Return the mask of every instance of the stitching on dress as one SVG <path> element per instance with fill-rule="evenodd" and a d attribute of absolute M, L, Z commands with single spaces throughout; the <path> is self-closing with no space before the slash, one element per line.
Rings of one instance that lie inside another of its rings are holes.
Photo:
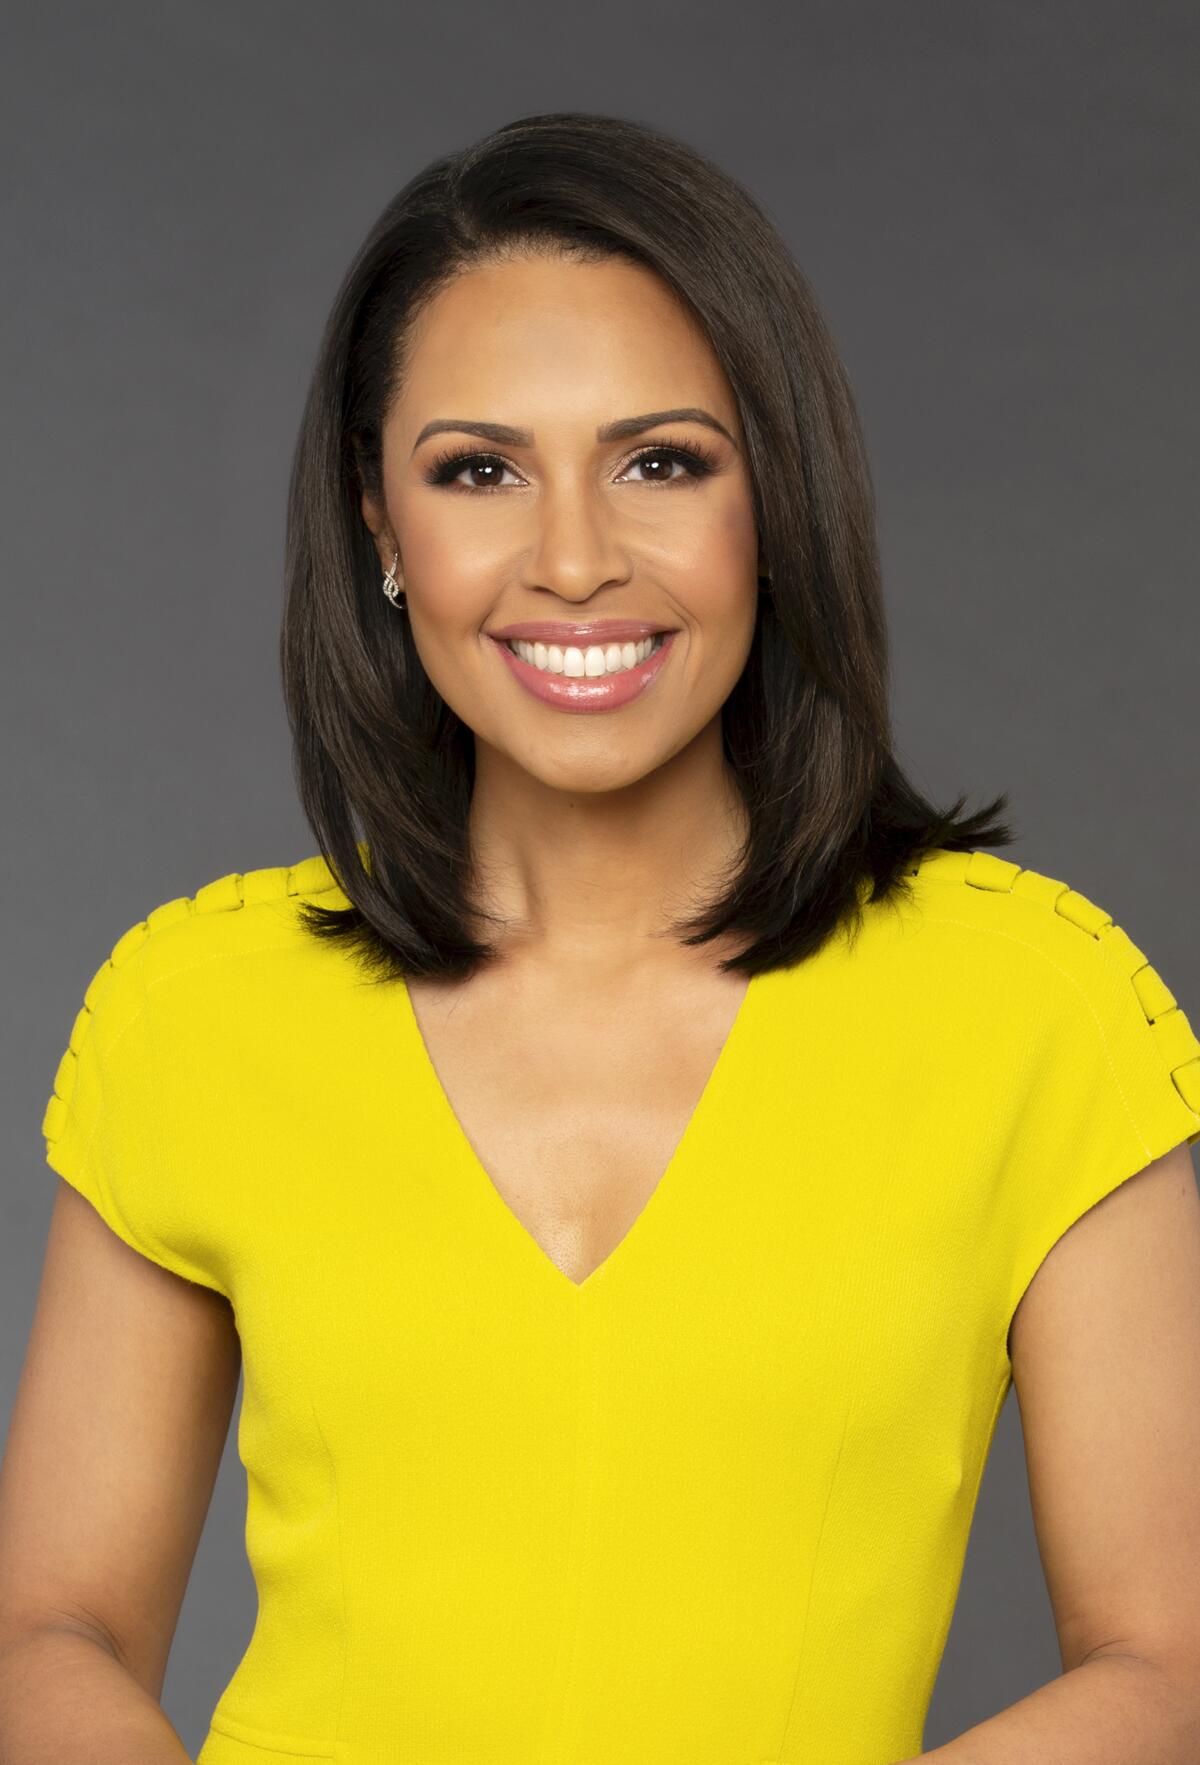
<path fill-rule="evenodd" d="M 249 904 L 256 905 L 293 895 L 299 897 L 325 892 L 338 886 L 324 861 L 319 862 L 328 880 L 301 889 L 294 886 L 294 877 L 307 865 L 313 865 L 313 858 L 307 858 L 292 866 L 264 867 L 256 871 L 230 873 L 203 887 L 211 890 L 232 879 L 237 897 L 233 900 L 221 900 L 214 897 L 197 904 L 197 896 L 182 896 L 161 905 L 172 906 L 179 901 L 186 901 L 192 914 L 236 911 Z M 85 989 L 80 1011 L 86 1016 L 81 1030 L 73 1029 L 63 1056 L 69 1056 L 73 1068 L 90 1030 L 94 1013 L 109 983 L 108 977 L 141 949 L 159 931 L 177 920 L 151 926 L 149 916 L 128 928 L 117 941 L 111 953 L 99 966 Z M 266 874 L 278 871 L 278 889 L 269 894 L 258 895 L 247 904 L 244 886 L 247 878 Z M 66 1110 L 70 1108 L 73 1078 L 63 1090 L 57 1072 L 51 1095 Z M 142 1015 L 140 1007 L 112 1045 L 113 1052 Z M 117 952 L 139 930 L 143 935 L 117 958 Z M 59 1126 L 55 1131 L 43 1133 L 50 1144 L 62 1136 Z M 88 1005 L 88 995 L 94 996 L 94 1004 Z M 67 1070 L 60 1059 L 59 1071 Z"/>
<path fill-rule="evenodd" d="M 984 926 L 949 915 L 931 914 L 930 918 L 942 923 L 959 925 L 973 932 L 983 932 L 1021 945 L 1033 951 L 1066 979 L 1081 999 L 1095 1022 L 1103 1051 L 1123 1106 L 1136 1140 L 1148 1158 L 1152 1156 L 1135 1118 L 1119 1071 L 1114 1061 L 1108 1036 L 1103 1022 L 1085 991 L 1075 977 L 1038 946 L 1012 932 L 989 926 Z"/>
<path fill-rule="evenodd" d="M 793 1684 L 776 1759 L 780 1762 L 787 1747 L 800 1686 L 806 1651 L 814 1585 L 820 1565 L 822 1542 L 827 1518 L 836 1484 L 852 1408 L 852 1400 L 848 1397 L 838 1446 L 830 1476 L 817 1534 L 809 1576 Z"/>
<path fill-rule="evenodd" d="M 926 856 L 911 874 L 926 871 L 927 880 L 1012 895 L 1028 902 L 1038 903 L 1087 936 L 1102 951 L 1102 961 L 1112 969 L 1115 959 L 1106 949 L 1109 938 L 1118 932 L 1142 960 L 1132 972 L 1115 962 L 1118 972 L 1130 985 L 1145 1021 L 1154 1032 L 1177 1015 L 1186 1032 L 1191 1033 L 1191 1024 L 1181 1006 L 1144 953 L 1115 922 L 1109 912 L 1063 881 L 1052 898 L 1030 894 L 1016 887 L 1022 876 L 1050 884 L 1060 881 L 1028 867 L 1014 866 L 1005 883 L 974 880 L 969 875 L 973 859 L 983 859 L 1000 866 L 1004 861 L 980 850 L 952 855 L 965 861 L 959 874 L 946 874 L 935 853 Z M 1184 1106 L 1200 1121 L 1200 1114 L 1189 1101 L 1176 1075 L 1194 1066 L 1200 1075 L 1200 1052 L 1192 1052 L 1183 1060 L 1171 1066 L 1162 1036 L 1156 1033 L 1155 1040 L 1164 1066 Z M 1111 1062 L 1108 1040 L 1102 1024 L 1078 982 L 1047 953 L 1016 934 L 993 927 L 981 926 L 972 929 L 987 930 L 1027 945 L 1069 978 L 1093 1011 Z M 1155 1015 L 1148 1011 L 1137 981 L 1150 976 L 1175 1002 Z M 1092 926 L 1061 907 L 1069 896 L 1098 918 Z M 928 916 L 952 923 L 969 923 L 933 913 Z M 1118 1089 L 1132 1122 L 1127 1096 L 1118 1081 Z M 1193 1048 L 1197 1048 L 1196 1037 L 1191 1034 Z"/>
<path fill-rule="evenodd" d="M 196 895 L 176 897 L 154 909 L 146 918 L 134 923 L 123 933 L 89 981 L 56 1072 L 41 1124 L 47 1153 L 63 1139 L 77 1080 L 78 1062 L 112 976 L 145 947 L 155 934 L 185 917 L 178 903 L 186 902 L 188 915 L 233 911 L 290 896 L 307 897 L 339 886 L 322 854 L 314 854 L 289 866 L 269 866 L 246 872 L 231 872 L 202 887 Z M 98 1168 L 94 1177 L 105 1201 L 131 1243 L 149 1260 L 169 1266 L 185 1279 L 195 1280 L 166 1247 L 150 1248 L 130 1226 Z M 140 1004 L 108 1049 L 111 1056 L 144 1015 L 144 1004 Z M 271 875 L 275 886 L 246 900 L 246 880 Z M 102 1116 L 97 1117 L 79 1151 L 80 1164 L 87 1166 Z M 299 886 L 298 878 L 310 869 L 315 879 L 308 887 Z M 155 920 L 165 908 L 176 908 L 175 917 Z M 232 1297 L 219 1282 L 202 1283 L 214 1286 L 229 1301 Z M 220 895 L 221 885 L 227 885 L 227 895 Z M 146 994 L 158 981 L 148 983 Z"/>
<path fill-rule="evenodd" d="M 346 1591 L 345 1553 L 342 1529 L 340 1491 L 336 1463 L 325 1436 L 316 1408 L 315 1401 L 310 1390 L 310 1406 L 317 1432 L 329 1464 L 334 1494 L 338 1544 L 339 1578 L 342 1613 L 342 1637 L 341 1668 L 335 1729 L 330 1744 L 335 1754 L 341 1742 L 345 1688 L 348 1675 L 347 1664 L 349 1645 L 348 1607 Z"/>

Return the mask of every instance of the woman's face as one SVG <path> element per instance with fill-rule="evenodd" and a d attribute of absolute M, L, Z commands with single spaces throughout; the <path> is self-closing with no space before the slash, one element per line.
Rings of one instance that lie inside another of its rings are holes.
<path fill-rule="evenodd" d="M 388 414 L 383 435 L 383 507 L 364 496 L 362 507 L 385 569 L 400 554 L 396 568 L 420 660 L 443 699 L 483 743 L 553 789 L 604 792 L 638 782 L 680 752 L 714 721 L 744 666 L 756 621 L 759 557 L 744 444 L 732 389 L 699 323 L 654 274 L 620 259 L 596 265 L 531 256 L 471 270 L 435 297 L 417 322 L 403 391 Z M 504 644 L 526 627 L 523 659 Z"/>

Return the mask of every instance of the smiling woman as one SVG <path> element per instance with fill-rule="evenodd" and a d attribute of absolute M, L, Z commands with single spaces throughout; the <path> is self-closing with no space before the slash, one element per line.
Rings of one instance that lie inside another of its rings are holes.
<path fill-rule="evenodd" d="M 424 306 L 416 345 L 384 422 L 378 487 L 363 492 L 363 516 L 376 541 L 381 568 L 401 567 L 412 633 L 425 673 L 474 736 L 477 820 L 496 792 L 491 775 L 512 759 L 550 786 L 612 790 L 657 770 L 673 748 L 699 741 L 710 779 L 720 776 L 719 713 L 744 666 L 755 624 L 756 532 L 751 486 L 734 395 L 698 323 L 650 271 L 618 258 L 583 264 L 544 251 L 510 255 L 462 274 Z M 638 707 L 621 725 L 619 758 L 574 722 L 531 713 L 525 699 L 562 711 L 589 713 Z M 477 419 L 422 418 L 431 407 L 502 409 L 515 401 L 537 421 L 520 427 Z M 696 400 L 596 424 L 596 411 L 683 386 Z M 432 446 L 449 428 L 505 444 L 507 455 Z"/>
<path fill-rule="evenodd" d="M 1103 1697 L 1102 1644 L 1168 1638 L 1172 1674 L 1200 1654 L 1182 1468 L 1199 1445 L 1200 1332 L 1187 1308 L 1200 1278 L 1200 1214 L 1179 1178 L 1200 1131 L 1200 1046 L 1167 983 L 1110 915 L 1064 882 L 979 849 L 1014 837 L 992 814 L 927 804 L 892 754 L 878 554 L 865 455 L 843 370 L 802 275 L 751 195 L 696 153 L 652 129 L 600 116 L 526 117 L 422 172 L 388 205 L 346 274 L 323 337 L 292 468 L 282 658 L 300 794 L 319 848 L 299 862 L 222 876 L 132 925 L 87 990 L 46 1111 L 47 1159 L 133 1253 L 236 1317 L 246 1378 L 238 1448 L 248 1473 L 247 1547 L 260 1598 L 253 1634 L 213 1713 L 199 1765 L 318 1759 L 358 1765 L 881 1765 L 915 1754 L 953 1608 L 975 1501 L 999 1411 L 1019 1360 L 1038 1472 L 1039 1517 L 1076 1698 Z M 103 1365 L 134 1370 L 168 1447 L 116 1474 L 106 1419 L 131 1407 L 93 1374 L 70 1419 L 91 1416 L 105 1475 L 35 1476 L 36 1418 L 17 1433 L 9 1538 L 60 1536 L 57 1573 L 8 1594 L 11 1609 L 87 1607 L 159 1686 L 189 1534 L 207 1499 L 200 1471 L 180 1498 L 173 1397 L 200 1353 L 145 1289 Z M 1167 1179 L 1136 1235 L 1067 1234 L 1082 1215 L 1156 1160 Z M 1027 1712 L 974 1759 L 1065 1758 L 1070 1703 Z M 1164 1761 L 1193 1710 L 1163 1675 L 1135 1709 Z M 1103 1316 L 1120 1379 L 1085 1378 L 1084 1338 Z M 1185 1371 L 1142 1378 L 1149 1317 Z M 166 1512 L 187 1510 L 134 1548 L 140 1515 Z M 109 1539 L 80 1574 L 78 1532 Z"/>
<path fill-rule="evenodd" d="M 862 879 L 886 897 L 913 851 L 1010 842 L 994 802 L 970 817 L 931 807 L 904 776 L 892 752 L 878 549 L 866 456 L 842 365 L 801 271 L 747 190 L 660 131 L 606 117 L 530 117 L 424 170 L 387 206 L 348 270 L 329 317 L 297 447 L 291 490 L 283 669 L 306 811 L 353 904 L 344 912 L 313 911 L 311 929 L 356 949 L 379 977 L 466 981 L 503 953 L 546 944 L 552 927 L 536 915 L 531 876 L 501 833 L 514 783 L 553 851 L 559 824 L 605 904 L 605 923 L 644 953 L 649 929 L 717 956 L 720 972 L 743 976 L 814 953 L 856 905 Z M 644 838 L 641 817 L 664 804 L 693 864 L 683 890 L 674 846 Z M 616 648 L 662 631 L 671 638 L 649 657 Z M 611 939 L 591 920 L 590 949 L 603 964 Z M 561 920 L 558 960 L 581 945 Z"/>

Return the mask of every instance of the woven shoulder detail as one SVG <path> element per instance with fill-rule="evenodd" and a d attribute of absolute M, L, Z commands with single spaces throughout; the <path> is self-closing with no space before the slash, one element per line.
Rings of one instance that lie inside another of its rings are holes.
<path fill-rule="evenodd" d="M 42 1133 L 48 1144 L 57 1139 L 62 1131 L 77 1078 L 79 1056 L 93 1020 L 118 972 L 155 932 L 189 917 L 208 913 L 234 911 L 250 905 L 325 892 L 338 886 L 329 864 L 321 854 L 314 854 L 296 863 L 227 874 L 201 887 L 194 896 L 179 896 L 160 905 L 122 934 L 87 986 L 53 1082 L 52 1093 L 43 1116 Z"/>
<path fill-rule="evenodd" d="M 51 1095 L 43 1116 L 42 1133 L 49 1145 L 58 1138 L 65 1124 L 67 1112 L 75 1087 L 79 1056 L 89 1032 L 93 1016 L 101 1004 L 117 972 L 144 943 L 150 932 L 149 922 L 145 919 L 131 927 L 120 937 L 109 955 L 96 971 L 84 992 L 83 1001 L 74 1019 L 68 1042 L 55 1073 Z"/>
<path fill-rule="evenodd" d="M 314 854 L 297 863 L 230 873 L 205 884 L 191 897 L 180 897 L 154 910 L 147 920 L 151 930 L 189 915 L 233 911 L 248 906 L 279 901 L 286 897 L 307 896 L 336 888 L 336 880 L 328 863 L 321 854 Z"/>
<path fill-rule="evenodd" d="M 1200 1117 L 1200 1044 L 1170 987 L 1109 913 L 1066 883 L 983 850 L 953 851 L 937 848 L 925 853 L 907 874 L 995 892 L 1008 893 L 1040 905 L 1094 941 L 1108 960 L 1125 976 L 1150 1027 L 1169 1075 L 1187 1108 Z"/>

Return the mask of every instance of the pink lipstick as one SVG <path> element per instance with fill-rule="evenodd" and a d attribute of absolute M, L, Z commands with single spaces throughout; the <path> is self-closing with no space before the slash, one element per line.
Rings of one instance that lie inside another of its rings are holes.
<path fill-rule="evenodd" d="M 672 653 L 677 630 L 664 630 L 646 622 L 613 620 L 584 625 L 535 620 L 506 628 L 503 633 L 490 633 L 500 658 L 518 683 L 535 698 L 558 709 L 577 712 L 602 711 L 620 708 L 641 696 L 664 669 Z M 648 637 L 662 637 L 648 657 L 633 667 L 608 674 L 589 676 L 572 675 L 538 668 L 514 652 L 502 638 L 509 636 L 522 641 L 586 651 L 589 646 L 642 641 Z"/>

